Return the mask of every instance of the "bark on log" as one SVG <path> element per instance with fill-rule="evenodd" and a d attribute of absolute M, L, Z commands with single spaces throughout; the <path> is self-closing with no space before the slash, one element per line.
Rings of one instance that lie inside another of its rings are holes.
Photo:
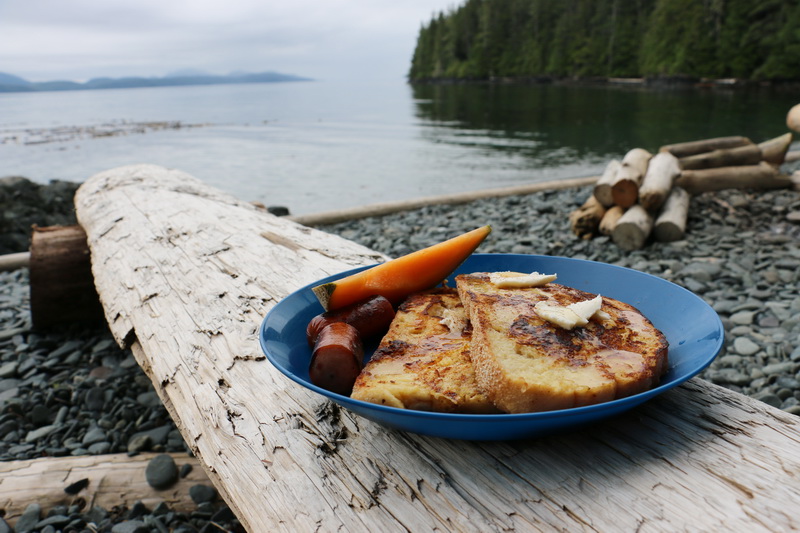
<path fill-rule="evenodd" d="M 611 234 L 619 219 L 624 213 L 625 209 L 620 206 L 613 206 L 608 209 L 599 224 L 599 232 L 603 235 L 611 235 Z"/>
<path fill-rule="evenodd" d="M 791 187 L 792 183 L 789 177 L 780 173 L 778 169 L 765 162 L 755 165 L 717 168 L 698 170 L 683 170 L 674 185 L 684 188 L 691 196 L 705 192 L 729 189 L 774 189 Z"/>
<path fill-rule="evenodd" d="M 723 167 L 731 166 L 754 165 L 762 161 L 762 154 L 758 145 L 752 144 L 735 148 L 727 149 L 720 149 L 709 152 L 686 157 L 680 158 L 680 162 L 682 170 L 694 170 Z"/>
<path fill-rule="evenodd" d="M 785 161 L 788 150 L 792 142 L 793 138 L 792 133 L 787 133 L 778 137 L 759 143 L 758 146 L 761 151 L 763 160 L 773 165 L 778 166 L 782 165 Z"/>
<path fill-rule="evenodd" d="M 657 154 L 651 159 L 639 190 L 639 203 L 647 210 L 653 212 L 657 211 L 664 202 L 673 186 L 675 179 L 680 175 L 681 171 L 680 165 L 678 159 L 673 155 L 667 152 L 662 152 Z"/>
<path fill-rule="evenodd" d="M 175 512 L 191 512 L 197 508 L 189 495 L 189 489 L 196 484 L 211 484 L 197 460 L 185 454 L 171 454 L 179 468 L 184 464 L 192 465 L 192 470 L 174 485 L 165 490 L 154 490 L 145 480 L 145 470 L 148 463 L 156 454 L 147 453 L 131 457 L 126 454 L 111 454 L 96 456 L 62 457 L 51 457 L 20 461 L 0 462 L 0 508 L 4 513 L 4 519 L 13 526 L 29 504 L 35 502 L 40 504 L 45 515 L 50 508 L 61 505 L 67 506 L 82 501 L 87 509 L 97 505 L 108 509 L 120 505 L 131 507 L 139 500 L 151 509 L 161 502 L 166 502 Z M 67 486 L 85 479 L 89 480 L 87 487 L 72 496 L 64 491 Z"/>
<path fill-rule="evenodd" d="M 655 222 L 653 232 L 654 237 L 657 241 L 664 242 L 671 242 L 683 239 L 685 233 L 690 202 L 690 194 L 680 187 L 673 187 L 660 213 Z"/>
<path fill-rule="evenodd" d="M 613 205 L 618 205 L 624 208 L 628 208 L 636 203 L 638 199 L 638 191 L 643 177 L 646 172 L 649 161 L 652 156 L 648 151 L 640 148 L 635 148 L 627 152 L 617 173 L 612 188 Z"/>
<path fill-rule="evenodd" d="M 662 146 L 658 152 L 668 152 L 678 158 L 682 158 L 716 150 L 735 148 L 753 144 L 749 138 L 738 136 L 728 136 L 671 144 Z"/>
<path fill-rule="evenodd" d="M 628 251 L 641 249 L 647 241 L 652 230 L 653 224 L 653 218 L 641 205 L 637 204 L 628 209 L 620 218 L 614 228 L 611 235 L 613 242 L 622 249 Z"/>
<path fill-rule="evenodd" d="M 546 531 L 662 529 L 666 531 L 793 530 L 800 528 L 796 474 L 800 469 L 800 421 L 798 417 L 696 378 L 604 423 L 551 437 L 515 442 L 470 442 L 431 438 L 390 430 L 333 406 L 318 395 L 289 381 L 265 360 L 256 339 L 263 317 L 281 298 L 327 274 L 376 261 L 380 256 L 351 242 L 269 215 L 203 184 L 181 172 L 145 165 L 103 172 L 85 181 L 76 198 L 78 218 L 88 235 L 95 278 L 115 339 L 130 347 L 213 482 L 250 532 L 275 531 Z"/>
<path fill-rule="evenodd" d="M 91 273 L 89 250 L 86 241 L 86 234 L 79 225 L 68 226 L 34 227 L 32 235 L 29 264 L 30 272 L 30 302 L 32 323 L 37 328 L 44 328 L 58 323 L 69 322 L 99 322 L 104 318 Z"/>
<path fill-rule="evenodd" d="M 599 202 L 594 195 L 591 195 L 582 206 L 570 213 L 569 218 L 572 230 L 574 234 L 583 239 L 590 239 L 597 234 L 600 222 L 604 215 L 606 210 Z"/>
<path fill-rule="evenodd" d="M 593 193 L 598 202 L 604 207 L 608 208 L 612 206 L 614 202 L 612 192 L 612 186 L 616 179 L 616 175 L 621 167 L 621 162 L 613 158 L 607 165 L 599 180 L 596 182 Z"/>

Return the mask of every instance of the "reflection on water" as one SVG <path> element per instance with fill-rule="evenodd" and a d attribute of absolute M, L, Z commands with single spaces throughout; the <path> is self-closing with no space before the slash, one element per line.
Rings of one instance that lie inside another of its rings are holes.
<path fill-rule="evenodd" d="M 557 167 L 568 162 L 582 161 L 588 163 L 621 156 L 631 148 L 640 147 L 653 151 L 665 144 L 719 136 L 742 135 L 758 142 L 786 133 L 785 115 L 797 101 L 793 95 L 765 89 L 735 90 L 700 90 L 692 88 L 655 89 L 629 86 L 448 84 L 413 86 L 415 114 L 425 126 L 423 133 L 427 140 L 501 151 L 513 151 L 522 154 L 530 167 Z"/>

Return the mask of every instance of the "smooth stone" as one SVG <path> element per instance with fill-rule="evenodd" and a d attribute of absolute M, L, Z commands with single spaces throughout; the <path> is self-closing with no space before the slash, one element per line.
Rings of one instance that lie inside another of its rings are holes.
<path fill-rule="evenodd" d="M 161 454 L 152 458 L 147 465 L 145 472 L 146 479 L 149 485 L 158 490 L 166 489 L 174 484 L 178 480 L 179 474 L 177 466 L 172 456 L 165 454 Z"/>
<path fill-rule="evenodd" d="M 89 486 L 90 482 L 89 478 L 84 478 L 79 480 L 72 483 L 63 489 L 65 493 L 73 496 L 77 494 L 82 490 Z"/>
<path fill-rule="evenodd" d="M 41 512 L 42 510 L 40 504 L 36 503 L 30 503 L 25 509 L 15 525 L 15 533 L 27 533 L 35 530 L 36 526 L 41 518 Z"/>
<path fill-rule="evenodd" d="M 85 402 L 86 408 L 92 411 L 100 411 L 106 406 L 105 389 L 101 387 L 93 387 L 86 393 Z"/>
<path fill-rule="evenodd" d="M 0 365 L 0 379 L 4 379 L 13 377 L 17 372 L 18 365 L 16 361 L 11 361 Z"/>
<path fill-rule="evenodd" d="M 14 533 L 14 529 L 2 518 L 4 517 L 0 517 L 0 533 Z"/>
<path fill-rule="evenodd" d="M 739 311 L 730 316 L 730 320 L 735 324 L 740 325 L 748 325 L 752 324 L 754 320 L 755 312 L 753 311 Z"/>
<path fill-rule="evenodd" d="M 80 443 L 84 446 L 88 446 L 100 442 L 107 440 L 106 432 L 101 428 L 97 427 L 93 427 L 87 431 Z"/>
<path fill-rule="evenodd" d="M 40 529 L 49 526 L 55 529 L 59 529 L 59 528 L 68 524 L 71 520 L 69 516 L 61 515 L 54 515 L 39 521 L 36 525 L 36 529 Z"/>
<path fill-rule="evenodd" d="M 189 488 L 189 494 L 191 498 L 197 505 L 205 502 L 213 502 L 217 496 L 217 492 L 215 488 L 211 486 L 203 484 L 196 484 Z"/>
<path fill-rule="evenodd" d="M 761 401 L 773 407 L 780 408 L 782 401 L 776 394 L 767 391 L 763 391 L 752 396 L 755 399 Z"/>
<path fill-rule="evenodd" d="M 744 356 L 749 356 L 754 354 L 758 352 L 761 348 L 754 342 L 746 337 L 739 337 L 734 340 L 733 346 L 733 350 L 737 353 Z"/>
<path fill-rule="evenodd" d="M 46 425 L 50 423 L 51 413 L 49 408 L 42 404 L 37 404 L 31 410 L 30 415 L 30 419 L 33 424 L 38 427 Z"/>
<path fill-rule="evenodd" d="M 787 374 L 791 372 L 795 366 L 795 363 L 789 362 L 781 362 L 767 365 L 762 368 L 762 371 L 767 375 L 774 375 Z"/>
<path fill-rule="evenodd" d="M 110 451 L 112 444 L 106 441 L 94 443 L 88 447 L 88 452 L 92 455 L 100 455 L 108 453 Z"/>
<path fill-rule="evenodd" d="M 54 424 L 52 425 L 43 426 L 28 432 L 25 438 L 25 442 L 32 442 L 47 436 L 58 428 L 58 426 Z"/>
<path fill-rule="evenodd" d="M 128 520 L 115 524 L 111 529 L 111 533 L 150 533 L 150 529 L 143 521 L 139 520 Z"/>

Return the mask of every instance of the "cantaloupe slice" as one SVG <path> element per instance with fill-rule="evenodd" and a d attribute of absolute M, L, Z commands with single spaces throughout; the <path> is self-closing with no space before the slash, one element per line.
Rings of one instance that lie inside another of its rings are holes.
<path fill-rule="evenodd" d="M 487 225 L 434 245 L 386 262 L 344 278 L 317 286 L 312 289 L 326 311 L 334 310 L 374 295 L 382 295 L 395 305 L 401 302 L 409 295 L 435 286 L 456 269 L 478 246 L 491 233 L 491 227 Z"/>

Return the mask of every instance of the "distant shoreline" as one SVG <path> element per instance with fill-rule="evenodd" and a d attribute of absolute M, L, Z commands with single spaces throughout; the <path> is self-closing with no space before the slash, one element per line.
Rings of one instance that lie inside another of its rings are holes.
<path fill-rule="evenodd" d="M 407 80 L 410 85 L 456 85 L 460 84 L 515 85 L 523 85 L 600 86 L 638 87 L 657 89 L 664 88 L 731 89 L 763 89 L 796 90 L 800 88 L 800 80 L 760 81 L 735 78 L 702 78 L 675 76 L 654 78 L 646 77 L 623 78 L 609 77 L 572 77 L 568 78 L 548 76 L 518 76 L 514 77 L 468 78 L 447 77 L 411 79 Z"/>
<path fill-rule="evenodd" d="M 95 78 L 83 83 L 68 81 L 31 82 L 8 74 L 5 79 L 0 75 L 0 93 L 21 93 L 67 91 L 113 89 L 142 88 L 163 87 L 242 84 L 315 81 L 309 78 L 273 72 L 253 73 L 255 74 L 209 75 L 151 77 Z"/>

